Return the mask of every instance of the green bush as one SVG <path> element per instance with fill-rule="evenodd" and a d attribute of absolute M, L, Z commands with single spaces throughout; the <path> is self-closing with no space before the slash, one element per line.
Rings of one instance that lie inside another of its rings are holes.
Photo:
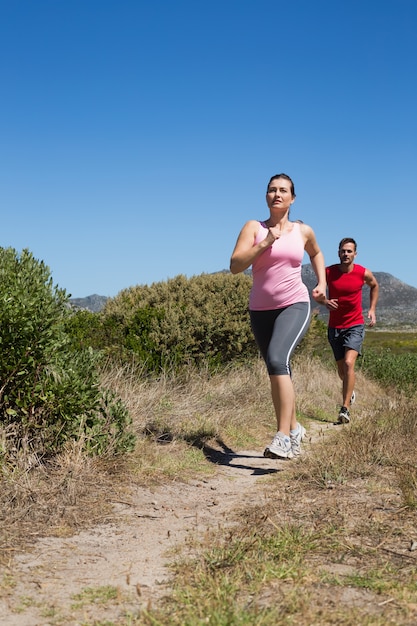
<path fill-rule="evenodd" d="M 74 351 L 65 325 L 71 313 L 66 292 L 53 284 L 48 267 L 41 261 L 36 260 L 27 249 L 19 255 L 13 248 L 0 249 L 0 416 L 2 430 L 3 454 L 24 447 L 40 456 L 57 452 L 68 439 L 83 437 L 91 452 L 102 453 L 108 449 L 118 451 L 132 447 L 132 438 L 128 433 L 130 420 L 120 403 L 100 389 L 96 354 L 90 347 Z"/>
<path fill-rule="evenodd" d="M 125 330 L 123 320 L 117 316 L 113 315 L 104 316 L 100 313 L 94 313 L 88 310 L 75 308 L 65 321 L 65 331 L 71 337 L 73 350 L 78 350 L 90 347 L 99 350 L 108 350 L 116 346 L 123 346 L 125 339 Z"/>
<path fill-rule="evenodd" d="M 416 391 L 417 369 L 417 354 L 413 353 L 394 353 L 391 349 L 387 348 L 379 350 L 371 348 L 364 351 L 362 362 L 362 369 L 367 376 L 371 377 L 386 387 L 395 388 L 409 395 L 414 395 Z"/>
<path fill-rule="evenodd" d="M 151 371 L 168 366 L 179 366 L 192 362 L 198 365 L 203 362 L 215 366 L 252 357 L 258 353 L 250 327 L 248 308 L 248 300 L 251 283 L 251 278 L 243 274 L 236 276 L 226 273 L 204 274 L 188 279 L 181 275 L 164 282 L 155 283 L 150 286 L 137 286 L 124 290 L 115 298 L 107 302 L 103 312 L 104 320 L 108 315 L 123 320 L 124 330 L 124 347 L 135 353 Z"/>
<path fill-rule="evenodd" d="M 147 369 L 153 371 L 163 369 L 164 363 L 163 352 L 159 349 L 153 338 L 152 331 L 155 323 L 158 326 L 163 319 L 165 315 L 164 311 L 150 308 L 141 308 L 136 311 L 131 320 L 126 330 L 125 343 L 125 347 L 129 350 L 133 351 L 140 361 L 146 363 Z M 177 352 L 180 353 L 179 346 L 177 346 Z"/>

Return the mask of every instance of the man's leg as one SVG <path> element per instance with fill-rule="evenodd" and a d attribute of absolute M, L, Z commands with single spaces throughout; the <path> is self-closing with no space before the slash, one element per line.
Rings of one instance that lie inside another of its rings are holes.
<path fill-rule="evenodd" d="M 350 349 L 346 349 L 345 354 L 343 359 L 337 361 L 338 374 L 342 382 L 342 392 L 343 406 L 347 408 L 349 407 L 355 384 L 355 365 L 358 354 L 357 350 Z"/>

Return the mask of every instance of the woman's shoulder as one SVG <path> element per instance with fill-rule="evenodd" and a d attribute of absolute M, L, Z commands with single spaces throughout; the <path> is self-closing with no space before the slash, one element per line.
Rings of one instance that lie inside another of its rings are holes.
<path fill-rule="evenodd" d="M 244 230 L 252 230 L 256 232 L 258 231 L 260 227 L 267 228 L 264 221 L 260 220 L 252 219 L 246 222 L 243 227 Z"/>
<path fill-rule="evenodd" d="M 302 234 L 308 237 L 312 232 L 313 234 L 313 229 L 307 224 L 300 220 L 295 220 L 293 223 L 298 226 Z"/>

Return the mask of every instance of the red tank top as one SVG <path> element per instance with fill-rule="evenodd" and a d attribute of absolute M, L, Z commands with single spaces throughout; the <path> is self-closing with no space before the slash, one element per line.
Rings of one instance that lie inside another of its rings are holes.
<path fill-rule="evenodd" d="M 355 264 L 351 272 L 345 273 L 341 272 L 338 264 L 326 267 L 326 274 L 328 289 L 328 295 L 329 299 L 338 299 L 338 309 L 330 312 L 328 326 L 334 328 L 347 328 L 364 323 L 362 308 L 362 290 L 365 281 L 364 277 L 366 269 L 363 266 Z"/>

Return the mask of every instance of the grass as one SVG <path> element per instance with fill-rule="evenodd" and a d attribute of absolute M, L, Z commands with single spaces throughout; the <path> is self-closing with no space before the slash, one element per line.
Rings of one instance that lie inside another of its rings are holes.
<path fill-rule="evenodd" d="M 407 353 L 417 353 L 417 333 L 414 331 L 402 331 L 398 330 L 394 331 L 380 330 L 376 326 L 376 330 L 368 330 L 366 334 L 365 348 L 380 349 L 388 349 L 397 354 L 406 352 Z"/>
<path fill-rule="evenodd" d="M 212 535 L 210 543 L 193 562 L 179 562 L 177 566 L 175 591 L 164 607 L 150 616 L 148 621 L 143 617 L 137 623 L 152 624 L 320 624 L 368 624 L 411 623 L 415 616 L 417 562 L 405 550 L 405 528 L 413 523 L 414 516 L 404 509 L 393 492 L 390 497 L 398 503 L 395 507 L 385 505 L 385 513 L 378 520 L 375 503 L 360 480 L 350 481 L 348 477 L 338 487 L 318 486 L 312 481 L 307 485 L 295 467 L 291 487 L 278 486 L 283 492 L 280 499 L 261 510 L 254 508 L 241 514 L 240 526 L 227 536 Z M 377 613 L 369 615 L 370 606 Z M 352 611 L 352 598 L 357 606 Z M 303 471 L 311 469 L 308 462 Z"/>
<path fill-rule="evenodd" d="M 338 624 L 345 626 L 411 625 L 417 621 L 417 552 L 409 550 L 411 542 L 416 540 L 417 476 L 415 453 L 417 441 L 417 400 L 382 388 L 358 371 L 357 382 L 358 401 L 352 414 L 362 416 L 346 428 L 329 432 L 340 397 L 340 386 L 333 365 L 300 353 L 293 365 L 299 419 L 315 436 L 308 455 L 261 483 L 269 498 L 231 513 L 233 525 L 208 532 L 200 543 L 193 537 L 192 556 L 174 561 L 172 594 L 148 609 L 122 614 L 117 621 L 79 621 L 86 626 L 192 625 L 287 625 L 308 626 Z M 123 458 L 94 460 L 81 454 L 75 442 L 46 466 L 22 455 L 15 466 L 2 465 L 1 513 L 1 560 L 4 571 L 0 595 L 9 598 L 14 591 L 13 555 L 43 535 L 67 536 L 97 522 L 113 518 L 112 502 L 127 498 L 136 485 L 148 486 L 168 481 L 186 481 L 215 471 L 204 457 L 203 446 L 217 439 L 234 448 L 262 447 L 275 429 L 267 379 L 262 363 L 256 361 L 215 374 L 191 369 L 180 376 L 167 375 L 152 381 L 126 368 L 104 370 L 102 379 L 126 401 L 133 418 L 137 437 L 136 451 Z M 116 588 L 86 589 L 72 601 L 79 607 L 116 603 L 123 606 L 123 599 Z"/>
<path fill-rule="evenodd" d="M 78 594 L 74 594 L 72 598 L 74 602 L 73 604 L 73 608 L 78 608 L 93 604 L 107 604 L 114 600 L 120 600 L 120 592 L 115 586 L 103 586 L 102 587 L 92 588 L 91 587 L 85 588 Z"/>

